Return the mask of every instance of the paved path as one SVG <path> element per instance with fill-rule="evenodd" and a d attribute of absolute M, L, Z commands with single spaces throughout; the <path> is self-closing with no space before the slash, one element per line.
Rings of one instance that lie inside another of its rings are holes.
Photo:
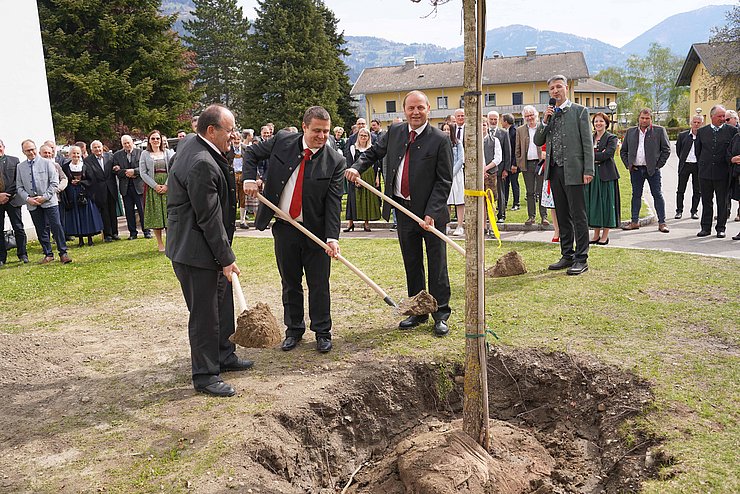
<path fill-rule="evenodd" d="M 673 219 L 676 207 L 676 192 L 678 180 L 678 161 L 675 151 L 675 144 L 671 143 L 672 154 L 667 163 L 662 169 L 662 188 L 666 206 L 666 215 L 670 233 L 666 234 L 658 231 L 657 220 L 651 224 L 634 231 L 613 230 L 610 234 L 610 244 L 604 248 L 617 247 L 668 251 L 727 257 L 740 259 L 740 241 L 735 241 L 730 238 L 740 232 L 740 222 L 733 221 L 737 212 L 737 202 L 733 202 L 733 211 L 727 225 L 727 236 L 724 240 L 716 238 L 714 229 L 710 237 L 697 238 L 696 234 L 700 229 L 699 220 L 691 220 L 687 210 L 681 220 Z M 361 223 L 358 222 L 355 232 L 342 234 L 342 239 L 355 238 L 396 238 L 396 234 L 388 230 L 388 225 L 383 222 L 371 224 L 372 232 L 362 232 Z M 552 231 L 521 231 L 502 231 L 502 240 L 550 242 L 552 237 Z M 237 229 L 237 236 L 248 237 L 272 236 L 268 231 L 260 232 L 253 229 L 243 230 Z M 644 200 L 653 208 L 652 197 L 646 182 L 644 192 Z M 621 180 L 629 180 L 628 171 L 620 169 Z M 690 206 L 690 192 L 686 193 L 684 204 Z M 622 197 L 622 202 L 629 202 L 632 197 Z"/>

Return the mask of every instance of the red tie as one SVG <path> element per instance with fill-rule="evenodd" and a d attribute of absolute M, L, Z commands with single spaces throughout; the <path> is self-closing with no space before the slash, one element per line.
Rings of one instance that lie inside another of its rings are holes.
<path fill-rule="evenodd" d="M 304 150 L 304 156 L 300 164 L 297 180 L 294 189 L 289 210 L 290 216 L 294 219 L 298 217 L 302 210 L 302 197 L 303 181 L 305 166 L 306 163 L 310 158 L 312 151 L 308 148 Z"/>
<path fill-rule="evenodd" d="M 404 158 L 404 166 L 402 174 L 401 185 L 401 195 L 405 198 L 410 197 L 409 172 L 409 153 L 411 145 L 414 143 L 416 137 L 416 133 L 413 129 L 409 135 L 409 143 L 406 150 Z"/>

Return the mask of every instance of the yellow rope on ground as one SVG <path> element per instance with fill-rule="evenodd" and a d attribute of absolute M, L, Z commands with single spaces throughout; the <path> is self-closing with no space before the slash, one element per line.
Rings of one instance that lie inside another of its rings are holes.
<path fill-rule="evenodd" d="M 497 239 L 499 249 L 501 246 L 501 240 L 500 233 L 496 221 L 496 212 L 494 195 L 491 189 L 481 190 L 464 189 L 464 195 L 476 197 L 485 197 L 489 221 L 495 237 Z"/>

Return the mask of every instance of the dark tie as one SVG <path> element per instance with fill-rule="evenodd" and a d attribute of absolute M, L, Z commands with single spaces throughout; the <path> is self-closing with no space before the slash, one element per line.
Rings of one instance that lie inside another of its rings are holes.
<path fill-rule="evenodd" d="M 460 141 L 462 140 L 462 135 L 463 127 L 461 126 L 457 128 L 457 140 Z"/>
<path fill-rule="evenodd" d="M 34 160 L 29 160 L 29 165 L 31 173 L 32 190 L 31 193 L 32 197 L 37 195 L 36 188 L 36 183 L 33 170 Z"/>
<path fill-rule="evenodd" d="M 402 174 L 401 185 L 401 195 L 405 198 L 410 197 L 409 169 L 410 168 L 409 157 L 411 145 L 414 143 L 416 137 L 416 133 L 413 129 L 409 135 L 409 143 L 407 146 L 404 158 L 404 166 Z"/>
<path fill-rule="evenodd" d="M 294 219 L 298 217 L 302 210 L 302 194 L 304 173 L 306 164 L 312 154 L 311 150 L 307 148 L 304 151 L 304 155 L 299 167 L 298 176 L 294 189 L 289 210 L 290 216 Z"/>

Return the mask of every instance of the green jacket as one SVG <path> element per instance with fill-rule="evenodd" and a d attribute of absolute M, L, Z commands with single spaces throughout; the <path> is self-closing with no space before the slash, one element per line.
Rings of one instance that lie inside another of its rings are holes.
<path fill-rule="evenodd" d="M 562 113 L 564 134 L 563 138 L 564 154 L 564 161 L 563 166 L 566 185 L 583 185 L 583 175 L 594 176 L 594 148 L 588 110 L 584 107 L 573 102 L 569 107 L 564 108 Z M 552 148 L 550 131 L 552 127 L 540 122 L 534 136 L 534 141 L 537 147 L 547 143 L 546 156 L 547 171 L 544 178 L 549 179 L 549 172 Z"/>

